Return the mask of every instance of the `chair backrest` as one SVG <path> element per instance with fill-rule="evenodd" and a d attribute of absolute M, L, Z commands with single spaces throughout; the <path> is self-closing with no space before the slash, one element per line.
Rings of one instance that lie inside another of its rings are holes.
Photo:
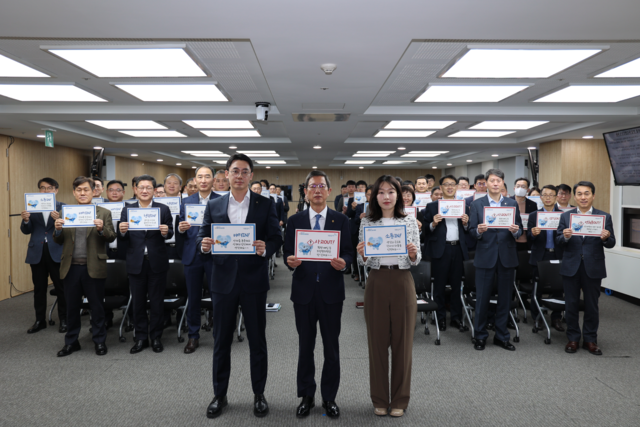
<path fill-rule="evenodd" d="M 122 295 L 129 296 L 129 281 L 126 269 L 126 261 L 124 260 L 110 259 L 106 261 L 107 263 L 107 277 L 105 283 L 105 295 L 109 296 L 112 295 Z"/>
<path fill-rule="evenodd" d="M 416 294 L 431 293 L 431 262 L 422 260 L 417 266 L 411 266 L 410 270 L 415 284 Z"/>
<path fill-rule="evenodd" d="M 186 280 L 184 274 L 184 268 L 183 264 L 180 260 L 176 259 L 174 260 L 169 260 L 169 270 L 167 274 L 167 282 L 165 291 L 165 295 L 186 295 Z"/>
<path fill-rule="evenodd" d="M 470 259 L 463 261 L 463 267 L 464 273 L 463 272 L 464 281 L 464 293 L 469 293 L 467 292 L 475 291 L 476 286 L 475 281 L 475 271 L 474 260 Z"/>
<path fill-rule="evenodd" d="M 532 279 L 532 267 L 529 263 L 530 255 L 530 251 L 518 251 L 518 258 L 519 264 L 516 270 L 516 275 L 515 280 L 519 283 L 529 283 Z"/>
<path fill-rule="evenodd" d="M 562 260 L 547 260 L 538 262 L 538 291 L 545 290 L 552 292 L 559 291 L 563 291 L 563 281 L 560 272 Z"/>

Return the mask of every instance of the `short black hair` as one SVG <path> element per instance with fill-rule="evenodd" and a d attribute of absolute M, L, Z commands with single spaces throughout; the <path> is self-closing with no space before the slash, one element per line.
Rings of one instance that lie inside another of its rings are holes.
<path fill-rule="evenodd" d="M 452 179 L 457 185 L 458 181 L 454 175 L 449 174 L 440 178 L 439 183 L 441 186 L 445 179 Z"/>
<path fill-rule="evenodd" d="M 164 188 L 164 184 L 160 183 L 159 184 L 158 183 L 156 187 L 155 185 L 155 189 L 162 188 Z"/>
<path fill-rule="evenodd" d="M 542 190 L 546 189 L 553 190 L 557 196 L 558 188 L 556 186 L 552 185 L 546 185 L 544 186 L 543 186 L 540 192 L 541 194 L 542 192 Z"/>
<path fill-rule="evenodd" d="M 260 185 L 261 187 L 261 182 L 259 181 L 253 181 L 250 185 L 249 187 L 251 187 L 256 184 Z"/>
<path fill-rule="evenodd" d="M 345 184 L 341 185 L 341 189 L 348 187 L 346 186 L 348 185 Z"/>
<path fill-rule="evenodd" d="M 594 195 L 595 195 L 595 186 L 592 182 L 586 181 L 581 181 L 574 185 L 573 189 L 573 193 L 575 196 L 576 191 L 579 186 L 582 186 L 589 187 Z"/>
<path fill-rule="evenodd" d="M 357 180 L 356 187 L 361 185 L 365 185 L 363 186 L 367 187 L 367 185 L 366 181 L 362 180 L 359 180 L 358 182 Z"/>
<path fill-rule="evenodd" d="M 132 179 L 132 186 L 137 186 L 137 182 L 139 178 L 138 176 L 134 176 Z"/>
<path fill-rule="evenodd" d="M 272 185 L 275 189 L 276 187 L 277 186 L 273 183 L 272 182 L 269 186 L 269 189 Z"/>
<path fill-rule="evenodd" d="M 38 189 L 39 189 L 42 182 L 44 182 L 49 185 L 54 187 L 56 189 L 60 188 L 59 187 L 59 185 L 57 181 L 52 178 L 46 177 L 39 180 L 37 185 Z"/>
<path fill-rule="evenodd" d="M 276 189 L 277 188 L 283 189 L 282 188 L 280 185 L 276 185 Z"/>
<path fill-rule="evenodd" d="M 265 185 L 268 189 L 270 185 L 270 184 L 268 180 L 264 179 L 262 179 L 261 181 L 260 179 L 261 186 L 263 182 L 264 183 L 267 185 Z"/>
<path fill-rule="evenodd" d="M 519 181 L 523 180 L 527 182 L 527 187 L 530 187 L 530 180 L 528 178 L 524 177 L 519 177 L 521 178 L 517 178 L 514 182 L 514 185 Z"/>
<path fill-rule="evenodd" d="M 420 177 L 416 178 L 416 184 L 418 180 L 425 179 L 423 180 L 427 181 L 427 178 L 424 176 L 418 176 Z"/>
<path fill-rule="evenodd" d="M 432 195 L 435 191 L 439 190 L 442 191 L 440 187 L 441 186 L 435 186 L 431 189 L 431 193 Z"/>
<path fill-rule="evenodd" d="M 570 186 L 566 184 L 559 184 L 557 187 L 557 191 L 564 191 L 570 193 L 571 193 L 572 190 Z"/>
<path fill-rule="evenodd" d="M 402 186 L 404 186 L 409 185 L 414 186 L 414 185 L 413 181 L 407 180 L 406 180 L 402 182 Z"/>
<path fill-rule="evenodd" d="M 347 180 L 346 182 L 346 186 L 347 186 L 351 185 L 356 186 L 356 182 L 353 180 Z"/>
<path fill-rule="evenodd" d="M 189 177 L 185 183 L 185 187 L 188 183 L 189 185 L 189 182 L 194 181 L 194 179 L 192 176 L 190 179 Z"/>
<path fill-rule="evenodd" d="M 402 183 L 403 181 L 403 180 L 400 176 L 396 176 L 395 179 L 399 182 L 397 183 Z"/>
<path fill-rule="evenodd" d="M 109 181 L 106 187 L 107 189 L 112 185 L 117 184 L 121 186 L 123 190 L 125 189 L 125 185 L 122 181 L 118 180 L 113 180 Z"/>
<path fill-rule="evenodd" d="M 244 161 L 248 163 L 249 165 L 250 171 L 253 172 L 253 162 L 247 155 L 240 153 L 234 153 L 227 161 L 226 166 L 226 170 L 229 170 L 234 161 Z"/>
<path fill-rule="evenodd" d="M 214 168 L 210 166 L 204 165 L 203 166 L 199 166 L 199 167 L 195 169 L 195 175 L 197 176 L 198 173 L 200 169 L 206 168 L 210 170 L 213 175 L 214 173 Z M 224 171 L 217 171 L 219 172 L 223 172 L 224 174 Z M 187 184 L 189 181 L 190 180 L 187 180 Z M 191 179 L 193 179 L 192 177 Z"/>
<path fill-rule="evenodd" d="M 538 187 L 533 187 L 532 189 L 531 187 L 527 193 L 528 196 L 529 194 L 529 196 L 535 191 L 539 193 L 540 195 L 541 191 Z"/>
<path fill-rule="evenodd" d="M 427 180 L 427 183 L 429 179 L 433 179 L 435 182 L 435 176 L 431 174 L 426 174 L 425 176 Z"/>
<path fill-rule="evenodd" d="M 78 176 L 73 182 L 73 190 L 75 191 L 76 188 L 81 185 L 85 183 L 89 184 L 92 191 L 95 189 L 95 182 L 92 177 Z"/>
<path fill-rule="evenodd" d="M 154 177 L 153 177 L 149 175 L 145 174 L 137 177 L 135 184 L 136 188 L 138 186 L 141 181 L 151 181 L 154 189 L 157 188 L 157 183 Z"/>
<path fill-rule="evenodd" d="M 485 180 L 487 179 L 484 174 L 479 174 L 475 176 L 474 181 L 474 185 L 480 180 Z"/>
<path fill-rule="evenodd" d="M 330 189 L 331 185 L 330 180 L 328 176 L 324 171 L 316 170 L 312 170 L 307 176 L 305 180 L 305 188 L 309 187 L 308 186 L 309 180 L 313 177 L 324 177 L 324 179 L 327 185 L 327 188 Z"/>
<path fill-rule="evenodd" d="M 488 181 L 489 177 L 492 175 L 496 176 L 503 180 L 504 180 L 504 172 L 499 169 L 494 169 L 492 168 L 487 171 L 484 179 Z"/>
<path fill-rule="evenodd" d="M 95 184 L 95 181 L 99 181 L 103 186 L 104 184 L 104 182 L 100 177 L 94 176 L 92 178 L 94 181 Z"/>
<path fill-rule="evenodd" d="M 467 181 L 465 182 L 470 183 L 470 181 L 468 177 L 464 176 L 459 176 L 457 180 L 458 184 L 461 180 Z"/>

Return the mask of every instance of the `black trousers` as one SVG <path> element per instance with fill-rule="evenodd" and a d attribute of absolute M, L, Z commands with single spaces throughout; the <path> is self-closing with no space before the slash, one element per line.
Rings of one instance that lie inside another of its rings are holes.
<path fill-rule="evenodd" d="M 450 303 L 451 320 L 461 320 L 462 312 L 462 305 L 460 297 L 460 291 L 463 269 L 463 256 L 461 246 L 446 244 L 442 257 L 431 260 L 434 283 L 434 300 L 438 304 L 437 317 L 439 322 L 446 321 L 445 298 L 445 291 L 447 282 L 451 285 L 452 291 Z"/>
<path fill-rule="evenodd" d="M 533 319 L 535 320 L 538 316 L 539 312 L 533 300 L 533 295 L 530 295 L 530 311 Z M 555 252 L 551 252 L 545 251 L 543 257 L 541 261 L 552 260 L 556 260 L 558 259 Z M 553 311 L 551 314 L 551 321 L 561 319 L 562 315 L 562 311 Z M 550 298 L 562 300 L 564 296 L 562 292 L 551 293 Z M 537 265 L 532 267 L 532 277 L 534 280 L 538 273 L 538 269 Z M 540 301 L 541 295 L 540 293 L 537 295 L 539 303 Z"/>
<path fill-rule="evenodd" d="M 498 295 L 495 316 L 495 335 L 499 340 L 506 341 L 510 339 L 510 334 L 507 328 L 508 321 L 513 288 L 515 269 L 504 267 L 498 258 L 493 268 L 476 268 L 476 293 L 477 297 L 476 308 L 476 314 L 474 319 L 475 339 L 487 339 L 488 335 L 486 326 L 488 316 L 489 304 L 492 293 L 494 278 L 497 271 L 497 289 Z"/>
<path fill-rule="evenodd" d="M 66 319 L 67 311 L 63 282 L 60 278 L 59 272 L 60 264 L 53 261 L 50 254 L 46 241 L 43 245 L 43 250 L 41 259 L 38 264 L 30 264 L 34 289 L 34 305 L 37 321 L 45 321 L 47 309 L 47 297 L 48 279 L 50 276 L 58 297 L 58 314 L 59 320 Z"/>
<path fill-rule="evenodd" d="M 299 337 L 299 354 L 297 372 L 297 397 L 314 397 L 316 390 L 314 351 L 316 342 L 317 326 L 319 322 L 323 345 L 324 359 L 321 380 L 321 393 L 323 401 L 334 401 L 338 391 L 340 379 L 339 337 L 341 328 L 341 318 L 343 306 L 343 301 L 332 304 L 326 304 L 323 300 L 317 285 L 314 296 L 309 304 L 294 304 L 296 327 Z"/>
<path fill-rule="evenodd" d="M 359 242 L 359 235 L 358 233 L 351 235 L 351 239 L 353 250 L 352 272 L 355 274 L 359 275 L 359 270 L 357 258 L 357 251 L 356 249 Z"/>
<path fill-rule="evenodd" d="M 212 284 L 212 263 L 203 261 L 200 254 L 196 254 L 196 257 L 191 265 L 184 265 L 184 273 L 189 301 L 186 317 L 188 326 L 188 335 L 189 339 L 200 339 L 199 331 L 201 327 L 201 302 L 203 293 L 204 283 L 208 284 Z M 202 281 L 206 272 L 206 282 Z"/>
<path fill-rule="evenodd" d="M 83 296 L 87 298 L 91 312 L 91 323 L 94 343 L 104 343 L 106 338 L 104 303 L 105 287 L 106 279 L 97 279 L 89 277 L 87 266 L 72 264 L 65 278 L 65 295 L 67 302 L 67 322 L 68 328 L 65 338 L 65 344 L 70 345 L 77 341 L 81 328 L 81 317 L 80 313 Z"/>
<path fill-rule="evenodd" d="M 162 337 L 163 325 L 163 321 L 164 299 L 167 276 L 167 272 L 155 273 L 150 269 L 149 260 L 144 257 L 140 274 L 129 274 L 129 279 L 132 296 L 132 302 L 135 330 L 135 340 L 155 339 Z M 148 319 L 147 315 L 147 299 L 149 302 L 149 307 L 150 315 Z"/>
<path fill-rule="evenodd" d="M 227 394 L 231 367 L 231 345 L 235 334 L 238 306 L 241 306 L 249 344 L 250 358 L 250 370 L 253 394 L 263 394 L 266 384 L 268 364 L 266 336 L 266 306 L 267 292 L 255 293 L 250 294 L 242 291 L 242 285 L 236 281 L 230 293 L 226 294 L 212 293 L 214 350 L 213 351 L 213 369 L 212 373 L 214 396 L 223 396 Z"/>
<path fill-rule="evenodd" d="M 575 276 L 563 276 L 563 284 L 565 295 L 565 316 L 567 324 L 567 336 L 569 340 L 579 342 L 581 337 L 586 342 L 592 342 L 597 343 L 597 332 L 599 324 L 599 314 L 598 301 L 600 294 L 601 279 L 590 278 L 587 273 L 584 266 L 584 261 L 581 261 L 578 271 Z M 579 324 L 579 302 L 581 289 L 584 297 L 585 311 L 584 315 L 582 333 Z"/>

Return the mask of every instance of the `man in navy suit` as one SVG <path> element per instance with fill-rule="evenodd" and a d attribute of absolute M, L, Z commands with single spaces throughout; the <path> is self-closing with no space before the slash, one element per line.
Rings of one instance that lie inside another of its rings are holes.
<path fill-rule="evenodd" d="M 119 241 L 128 241 L 127 259 L 127 269 L 132 296 L 132 301 L 135 329 L 135 345 L 130 349 L 131 354 L 136 354 L 148 347 L 150 338 L 153 351 L 157 353 L 164 351 L 161 340 L 163 325 L 164 295 L 169 267 L 167 248 L 164 241 L 174 236 L 173 219 L 170 209 L 166 205 L 152 201 L 156 184 L 155 179 L 148 175 L 140 175 L 136 183 L 136 193 L 138 201 L 128 205 L 122 210 L 118 236 Z M 129 231 L 128 208 L 160 208 L 160 225 L 158 230 L 140 231 Z M 149 301 L 150 319 L 147 318 L 147 300 Z"/>
<path fill-rule="evenodd" d="M 467 233 L 469 217 L 466 213 L 460 218 L 444 218 L 438 211 L 439 202 L 435 201 L 428 204 L 423 212 L 424 222 L 423 228 L 427 228 L 428 241 L 427 250 L 431 259 L 434 282 L 434 299 L 438 305 L 437 315 L 440 330 L 446 330 L 445 289 L 447 282 L 451 285 L 452 291 L 450 305 L 450 325 L 459 329 L 462 328 L 462 303 L 460 297 L 460 290 L 462 279 L 463 261 L 468 259 L 468 255 L 465 238 Z M 443 193 L 443 200 L 455 200 L 457 181 L 453 175 L 446 175 L 440 179 L 439 183 Z"/>
<path fill-rule="evenodd" d="M 601 280 L 606 277 L 606 272 L 604 248 L 613 248 L 616 243 L 610 214 L 592 207 L 595 196 L 595 187 L 593 183 L 586 181 L 579 181 L 573 188 L 573 193 L 578 207 L 562 214 L 559 226 L 557 231 L 556 244 L 565 248 L 560 273 L 563 277 L 563 284 L 565 295 L 565 315 L 567 323 L 567 336 L 569 341 L 564 349 L 568 353 L 576 353 L 581 336 L 583 339 L 583 348 L 595 355 L 603 355 L 597 344 L 597 333 L 599 322 L 598 300 L 600 293 Z M 571 214 L 586 215 L 601 215 L 605 217 L 604 228 L 599 236 L 574 236 L 571 226 Z M 584 305 L 585 309 L 582 332 L 579 323 L 579 303 L 581 289 L 584 296 Z"/>
<path fill-rule="evenodd" d="M 34 289 L 34 306 L 36 314 L 36 323 L 26 332 L 30 334 L 35 333 L 47 327 L 46 319 L 47 297 L 48 278 L 51 277 L 58 299 L 59 333 L 67 333 L 66 312 L 66 304 L 63 285 L 59 272 L 62 252 L 62 245 L 57 244 L 53 239 L 55 220 L 59 218 L 58 212 L 63 204 L 56 200 L 56 211 L 38 213 L 31 213 L 25 210 L 21 214 L 22 220 L 20 226 L 22 233 L 30 236 L 25 263 L 30 264 Z M 39 193 L 58 193 L 59 185 L 53 178 L 42 178 L 38 183 Z"/>
<path fill-rule="evenodd" d="M 341 414 L 335 401 L 340 381 L 339 338 L 341 326 L 341 316 L 345 293 L 343 271 L 351 261 L 353 250 L 350 238 L 349 218 L 342 214 L 328 209 L 326 201 L 331 191 L 329 178 L 324 172 L 315 170 L 306 177 L 305 192 L 310 202 L 310 208 L 294 215 L 289 219 L 284 250 L 284 257 L 289 268 L 294 271 L 293 275 L 291 299 L 294 304 L 296 326 L 299 336 L 299 355 L 297 373 L 297 395 L 302 398 L 295 415 L 300 418 L 308 416 L 311 409 L 315 406 L 314 399 L 316 389 L 314 354 L 318 322 L 320 324 L 324 353 L 324 362 L 321 383 L 322 405 L 328 417 L 337 418 Z M 340 241 L 339 256 L 328 262 L 300 261 L 296 256 L 296 232 L 298 230 L 332 230 L 340 231 Z"/>
<path fill-rule="evenodd" d="M 480 174 L 474 177 L 474 188 L 477 193 L 487 193 L 487 184 L 485 176 L 486 175 Z M 477 243 L 477 239 L 473 237 L 470 233 L 467 233 L 465 237 L 468 251 L 471 252 L 475 251 Z M 470 209 L 471 205 L 474 201 L 476 195 L 464 198 L 467 209 L 467 215 L 470 215 Z"/>
<path fill-rule="evenodd" d="M 484 350 L 488 336 L 487 327 L 487 317 L 490 299 L 494 282 L 494 278 L 497 272 L 497 281 L 498 297 L 495 318 L 495 327 L 496 333 L 493 340 L 494 344 L 510 351 L 515 351 L 515 346 L 509 341 L 510 335 L 507 327 L 515 270 L 519 264 L 518 259 L 515 240 L 523 233 L 523 228 L 517 201 L 502 196 L 501 190 L 504 186 L 504 173 L 498 169 L 489 169 L 485 175 L 488 186 L 488 195 L 478 199 L 471 204 L 469 233 L 477 240 L 476 254 L 474 260 L 474 264 L 476 271 L 476 293 L 477 297 L 476 314 L 474 319 L 475 337 L 474 349 L 479 350 Z M 515 209 L 514 223 L 507 228 L 489 228 L 485 220 L 484 207 L 495 207 L 500 208 L 509 207 Z"/>
<path fill-rule="evenodd" d="M 198 192 L 184 199 L 181 205 L 178 230 L 176 241 L 180 252 L 183 264 L 189 302 L 186 315 L 187 319 L 189 339 L 184 349 L 184 354 L 192 354 L 199 346 L 201 319 L 201 304 L 203 284 L 203 277 L 206 273 L 207 284 L 212 282 L 211 268 L 212 264 L 204 261 L 202 253 L 196 249 L 196 241 L 200 227 L 196 225 L 192 226 L 187 220 L 187 210 L 186 205 L 195 204 L 207 205 L 209 201 L 221 196 L 212 191 L 214 176 L 212 168 L 204 165 L 195 170 L 195 181 L 198 188 Z"/>
<path fill-rule="evenodd" d="M 265 417 L 269 410 L 264 394 L 267 375 L 266 312 L 266 300 L 269 287 L 268 260 L 283 243 L 274 201 L 271 197 L 266 198 L 248 190 L 253 177 L 253 161 L 245 154 L 235 154 L 227 160 L 226 175 L 230 180 L 231 192 L 224 196 L 208 202 L 195 246 L 203 253 L 210 253 L 213 241 L 211 233 L 213 224 L 219 223 L 234 224 L 255 224 L 255 254 L 237 255 L 209 255 L 208 263 L 212 263 L 211 297 L 213 308 L 213 330 L 214 342 L 213 365 L 213 381 L 214 397 L 207 409 L 207 418 L 217 418 L 228 403 L 227 396 L 231 365 L 231 348 L 239 305 L 242 310 L 249 342 L 251 379 L 254 396 L 254 416 Z"/>

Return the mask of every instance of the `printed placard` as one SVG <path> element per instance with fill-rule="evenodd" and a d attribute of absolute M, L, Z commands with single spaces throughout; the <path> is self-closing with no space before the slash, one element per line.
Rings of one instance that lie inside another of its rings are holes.
<path fill-rule="evenodd" d="M 364 247 L 364 251 L 365 257 L 375 256 L 380 257 L 387 256 L 408 255 L 407 246 L 406 225 L 398 225 L 396 226 L 377 226 L 363 227 Z"/>
<path fill-rule="evenodd" d="M 417 218 L 417 207 L 415 206 L 404 206 L 404 213 L 409 216 L 415 218 Z"/>
<path fill-rule="evenodd" d="M 160 208 L 155 208 L 127 208 L 127 214 L 129 227 L 129 231 L 159 230 L 160 226 Z"/>
<path fill-rule="evenodd" d="M 324 262 L 329 262 L 333 259 L 339 257 L 340 239 L 341 231 L 305 230 L 296 230 L 295 249 L 296 247 L 296 257 L 301 260 Z"/>
<path fill-rule="evenodd" d="M 535 202 L 536 202 L 538 210 L 543 208 L 544 206 L 540 196 L 527 196 L 527 199 L 531 200 Z"/>
<path fill-rule="evenodd" d="M 508 228 L 515 223 L 515 217 L 516 207 L 488 207 L 484 206 L 484 223 L 487 224 L 488 228 Z"/>
<path fill-rule="evenodd" d="M 99 206 L 102 207 L 111 211 L 112 220 L 115 221 L 119 221 L 121 217 L 121 212 L 123 208 L 124 210 L 125 203 L 123 202 L 108 202 L 106 203 L 99 203 L 95 206 Z"/>
<path fill-rule="evenodd" d="M 88 204 L 84 205 L 62 205 L 62 219 L 64 219 L 63 228 L 92 227 L 95 227 L 94 221 L 96 218 L 96 206 L 92 204 Z"/>
<path fill-rule="evenodd" d="M 475 195 L 476 191 L 474 190 L 457 190 L 456 192 L 456 196 L 455 196 L 457 200 L 464 200 L 464 199 Z"/>
<path fill-rule="evenodd" d="M 358 204 L 362 204 L 366 202 L 366 193 L 364 192 L 354 192 L 354 201 Z"/>
<path fill-rule="evenodd" d="M 160 198 L 153 198 L 154 202 L 163 204 L 169 207 L 172 215 L 180 215 L 181 197 L 162 197 Z"/>
<path fill-rule="evenodd" d="M 473 199 L 474 201 L 480 198 L 488 196 L 486 192 L 483 193 L 475 192 L 473 196 L 474 197 Z"/>
<path fill-rule="evenodd" d="M 573 233 L 571 234 L 578 236 L 587 236 L 600 237 L 602 232 L 605 228 L 605 215 L 592 215 L 570 214 L 570 227 Z"/>
<path fill-rule="evenodd" d="M 264 189 L 261 191 L 261 195 L 264 197 L 269 198 L 271 193 L 270 193 L 268 189 Z"/>
<path fill-rule="evenodd" d="M 105 199 L 101 197 L 96 197 L 98 198 L 92 198 L 92 204 L 96 205 L 100 203 L 104 203 L 105 201 Z"/>
<path fill-rule="evenodd" d="M 207 205 L 201 204 L 185 204 L 185 219 L 190 225 L 195 226 L 202 226 L 203 222 L 204 213 Z"/>
<path fill-rule="evenodd" d="M 55 211 L 56 205 L 56 199 L 54 193 L 24 193 L 25 206 L 25 210 L 29 212 L 48 212 Z"/>
<path fill-rule="evenodd" d="M 348 207 L 348 202 L 349 198 L 348 196 L 346 197 L 343 196 L 343 201 L 344 207 Z"/>
<path fill-rule="evenodd" d="M 447 218 L 461 218 L 465 213 L 465 209 L 466 205 L 464 200 L 458 200 L 438 199 L 438 212 L 442 217 Z"/>
<path fill-rule="evenodd" d="M 211 235 L 214 241 L 211 252 L 213 255 L 226 254 L 256 254 L 256 247 L 252 246 L 255 239 L 255 224 L 211 224 Z"/>
<path fill-rule="evenodd" d="M 523 230 L 528 230 L 528 224 L 529 214 L 520 214 L 522 225 L 523 223 Z"/>
<path fill-rule="evenodd" d="M 537 212 L 537 222 L 536 226 L 542 230 L 557 230 L 561 218 L 562 212 Z"/>
<path fill-rule="evenodd" d="M 369 203 L 370 202 L 365 202 L 364 205 L 364 213 L 368 213 Z"/>
<path fill-rule="evenodd" d="M 432 201 L 431 198 L 431 192 L 426 192 L 428 193 L 415 193 L 416 200 L 415 198 L 414 206 L 420 206 L 425 207 L 426 205 Z"/>

